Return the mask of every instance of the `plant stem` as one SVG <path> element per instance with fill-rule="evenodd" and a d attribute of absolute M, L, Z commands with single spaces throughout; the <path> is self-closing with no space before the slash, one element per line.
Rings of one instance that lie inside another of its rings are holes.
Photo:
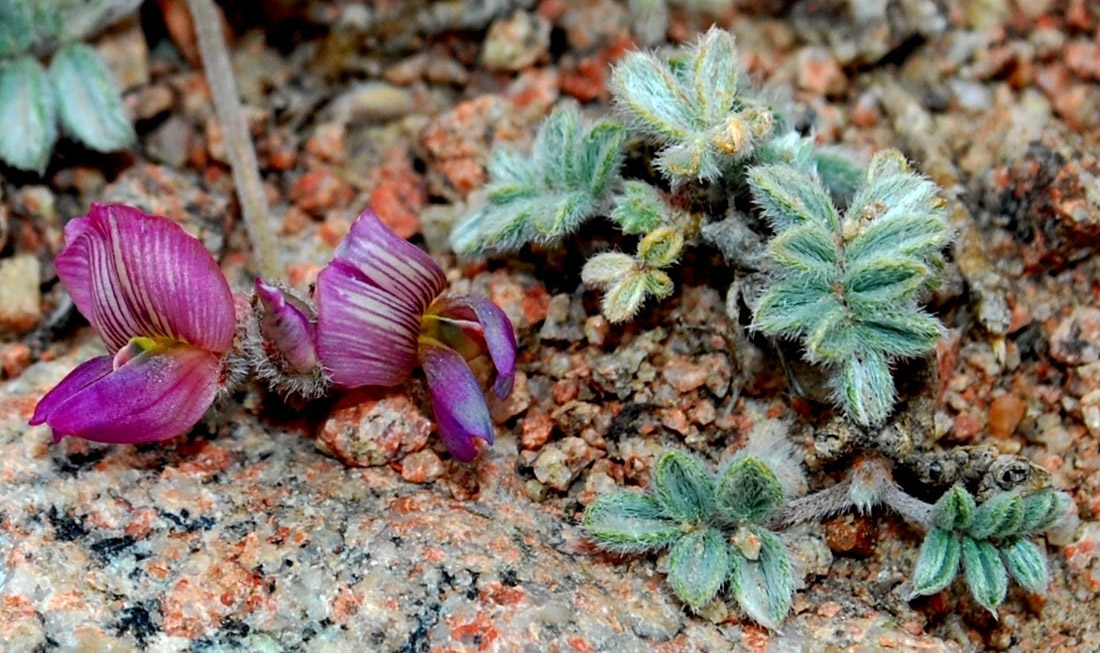
<path fill-rule="evenodd" d="M 187 0 L 194 22 L 200 51 L 216 114 L 221 124 L 234 182 L 247 232 L 253 249 L 252 256 L 254 271 L 269 281 L 281 279 L 283 272 L 270 222 L 269 210 L 254 148 L 248 130 L 237 89 L 222 29 L 222 21 L 213 0 Z"/>

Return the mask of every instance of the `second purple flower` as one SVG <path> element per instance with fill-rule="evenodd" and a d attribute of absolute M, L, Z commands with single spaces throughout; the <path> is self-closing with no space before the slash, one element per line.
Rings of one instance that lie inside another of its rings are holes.
<path fill-rule="evenodd" d="M 476 439 L 493 442 L 493 425 L 481 386 L 468 363 L 486 354 L 497 371 L 493 391 L 502 399 L 512 391 L 517 347 L 511 323 L 501 309 L 487 299 L 472 297 L 440 297 L 447 285 L 444 272 L 427 253 L 391 232 L 369 208 L 356 220 L 328 266 L 319 275 L 314 296 L 317 306 L 316 338 L 318 358 L 333 383 L 346 387 L 398 385 L 406 381 L 417 366 L 424 369 L 441 438 L 452 455 L 467 462 L 478 455 Z"/>

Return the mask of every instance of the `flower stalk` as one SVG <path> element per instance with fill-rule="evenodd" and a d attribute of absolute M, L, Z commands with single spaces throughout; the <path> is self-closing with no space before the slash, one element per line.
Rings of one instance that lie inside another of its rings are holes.
<path fill-rule="evenodd" d="M 283 271 L 276 247 L 275 237 L 270 225 L 269 208 L 261 179 L 255 150 L 249 135 L 223 34 L 221 18 L 212 0 L 187 0 L 194 21 L 198 43 L 215 110 L 223 130 L 234 182 L 247 232 L 253 248 L 252 257 L 255 270 L 259 275 L 269 279 L 282 278 Z"/>

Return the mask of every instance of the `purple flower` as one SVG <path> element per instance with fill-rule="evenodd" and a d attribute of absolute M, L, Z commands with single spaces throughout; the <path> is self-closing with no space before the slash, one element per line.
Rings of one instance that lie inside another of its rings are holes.
<path fill-rule="evenodd" d="M 189 431 L 212 403 L 223 379 L 223 356 L 231 348 L 235 330 L 234 300 L 219 267 L 204 246 L 174 222 L 122 205 L 93 204 L 89 215 L 71 220 L 65 227 L 66 246 L 54 261 L 59 276 L 77 307 L 103 339 L 110 354 L 82 363 L 41 399 L 29 424 L 48 424 L 53 430 L 55 442 L 68 435 L 107 443 L 139 443 L 169 438 Z"/>
<path fill-rule="evenodd" d="M 475 439 L 493 442 L 493 426 L 483 392 L 468 363 L 487 354 L 496 370 L 495 393 L 503 399 L 510 393 L 515 370 L 516 342 L 511 323 L 501 309 L 487 299 L 470 297 L 440 298 L 447 285 L 443 270 L 423 251 L 391 232 L 370 208 L 357 219 L 329 265 L 319 275 L 314 296 L 318 307 L 317 349 L 324 368 L 334 383 L 348 388 L 368 385 L 389 386 L 405 382 L 417 365 L 424 369 L 440 434 L 446 447 L 455 457 L 468 462 L 478 455 Z"/>

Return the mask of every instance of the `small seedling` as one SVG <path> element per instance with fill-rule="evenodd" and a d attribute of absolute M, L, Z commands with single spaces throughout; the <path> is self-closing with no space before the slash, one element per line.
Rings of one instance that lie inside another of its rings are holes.
<path fill-rule="evenodd" d="M 781 511 L 785 494 L 773 471 L 754 456 L 736 456 L 716 477 L 695 457 L 676 451 L 667 451 L 658 459 L 653 472 L 651 493 L 621 492 L 600 497 L 587 508 L 583 527 L 601 548 L 614 552 L 637 553 L 669 549 L 668 582 L 674 593 L 692 610 L 702 609 L 725 587 L 750 617 L 771 628 L 778 628 L 790 609 L 794 588 L 794 575 L 787 550 L 779 537 L 765 526 Z"/>
<path fill-rule="evenodd" d="M 1035 543 L 1028 538 L 1049 529 L 1065 515 L 1070 500 L 1066 494 L 1048 490 L 1024 496 L 1010 492 L 995 495 L 980 506 L 966 490 L 954 486 L 933 507 L 933 528 L 926 534 L 912 576 L 912 596 L 935 594 L 950 585 L 962 567 L 968 589 L 980 605 L 993 612 L 1004 601 L 1010 576 L 1029 592 L 1045 591 L 1049 576 L 1045 555 Z"/>
<path fill-rule="evenodd" d="M 636 254 L 632 256 L 619 252 L 609 252 L 598 254 L 588 261 L 582 271 L 582 280 L 587 286 L 606 290 L 601 305 L 603 314 L 612 322 L 620 322 L 630 320 L 650 296 L 660 300 L 671 294 L 674 288 L 672 281 L 664 270 L 677 260 L 683 248 L 684 240 L 679 231 L 670 227 L 661 227 L 651 232 L 640 241 Z"/>

